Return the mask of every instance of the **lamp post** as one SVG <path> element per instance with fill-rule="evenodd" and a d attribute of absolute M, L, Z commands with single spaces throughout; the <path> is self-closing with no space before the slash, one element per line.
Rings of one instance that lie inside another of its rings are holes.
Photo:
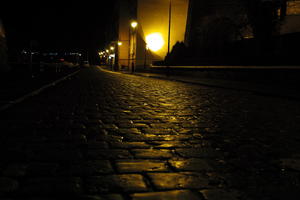
<path fill-rule="evenodd" d="M 172 10 L 172 0 L 169 0 L 169 16 L 168 31 L 168 50 L 167 55 L 169 55 L 170 51 L 170 45 L 171 31 L 171 24 Z"/>
<path fill-rule="evenodd" d="M 170 48 L 171 32 L 171 26 L 172 10 L 172 0 L 169 0 L 169 14 L 168 19 L 169 17 L 168 21 L 169 19 L 168 26 L 168 45 L 167 54 L 165 59 L 166 69 L 166 76 L 169 76 L 170 74 L 169 58 L 170 52 Z"/>
<path fill-rule="evenodd" d="M 139 24 L 135 21 L 132 21 L 130 25 L 131 25 L 133 35 L 132 33 L 132 47 L 133 45 L 132 52 L 132 57 L 131 70 L 133 74 L 135 70 L 135 65 L 134 61 L 135 63 L 136 52 L 135 47 L 136 49 L 136 29 L 138 25 Z"/>

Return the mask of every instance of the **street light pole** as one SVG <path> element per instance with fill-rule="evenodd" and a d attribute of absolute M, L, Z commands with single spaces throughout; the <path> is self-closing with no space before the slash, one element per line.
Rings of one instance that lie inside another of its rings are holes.
<path fill-rule="evenodd" d="M 166 61 L 167 72 L 166 75 L 169 76 L 170 74 L 169 58 L 170 54 L 170 48 L 171 32 L 171 25 L 172 9 L 172 0 L 169 0 L 169 17 L 168 32 L 168 49 L 165 61 Z"/>
<path fill-rule="evenodd" d="M 167 55 L 169 55 L 170 51 L 170 45 L 171 31 L 171 23 L 172 9 L 172 0 L 169 0 L 169 17 L 168 32 L 168 50 Z"/>
<path fill-rule="evenodd" d="M 132 31 L 133 29 L 132 34 L 133 32 L 132 36 L 133 34 L 132 42 L 133 46 L 132 53 L 132 66 L 131 70 L 133 74 L 135 70 L 135 62 L 134 64 L 136 57 L 136 36 L 137 32 L 136 34 L 136 29 L 138 25 L 139 24 L 135 21 L 132 21 L 131 23 Z"/>

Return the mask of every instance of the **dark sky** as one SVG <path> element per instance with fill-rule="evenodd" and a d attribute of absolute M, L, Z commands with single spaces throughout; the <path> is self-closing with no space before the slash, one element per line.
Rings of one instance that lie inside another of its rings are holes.
<path fill-rule="evenodd" d="M 48 49 L 54 48 L 59 49 L 100 49 L 103 45 L 105 38 L 105 27 L 110 21 L 113 10 L 113 0 L 107 1 L 100 0 L 96 1 L 91 0 L 69 1 L 57 1 L 53 0 L 49 1 L 28 1 L 8 1 L 11 3 L 0 3 L 0 18 L 2 18 L 6 32 L 9 48 L 20 48 L 29 46 L 29 41 L 32 40 L 37 41 L 39 48 Z"/>

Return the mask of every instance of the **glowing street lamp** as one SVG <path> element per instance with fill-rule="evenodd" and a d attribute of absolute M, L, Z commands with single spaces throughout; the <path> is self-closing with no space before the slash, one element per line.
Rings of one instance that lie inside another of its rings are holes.
<path fill-rule="evenodd" d="M 115 48 L 116 47 L 111 46 L 110 49 L 111 50 L 113 51 Z"/>
<path fill-rule="evenodd" d="M 164 46 L 165 42 L 163 39 L 163 38 L 162 34 L 158 33 L 153 33 L 151 34 L 147 36 L 146 35 L 146 39 L 147 47 L 145 48 L 149 48 L 152 51 L 156 52 L 160 50 Z"/>
<path fill-rule="evenodd" d="M 132 74 L 134 71 L 134 67 L 135 51 L 135 47 L 136 43 L 135 45 L 136 41 L 135 42 L 136 38 L 136 29 L 138 25 L 138 22 L 136 21 L 132 21 L 130 25 L 133 30 L 132 32 L 133 34 L 133 39 L 132 44 L 133 44 L 132 59 Z"/>
<path fill-rule="evenodd" d="M 118 46 L 122 46 L 122 42 L 120 40 L 118 43 Z"/>
<path fill-rule="evenodd" d="M 131 24 L 131 26 L 134 30 L 138 25 L 138 23 L 136 21 L 132 21 Z"/>

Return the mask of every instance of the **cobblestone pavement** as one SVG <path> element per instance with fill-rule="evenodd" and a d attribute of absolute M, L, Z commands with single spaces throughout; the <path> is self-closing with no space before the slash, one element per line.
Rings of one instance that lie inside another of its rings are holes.
<path fill-rule="evenodd" d="M 258 96 L 250 93 L 148 78 L 102 71 L 97 68 L 84 69 L 74 77 L 2 113 L 0 117 L 1 123 L 0 146 L 0 199 L 9 200 L 21 199 L 40 200 L 63 199 L 97 200 L 101 199 L 112 200 L 231 200 L 244 199 L 248 200 L 299 199 L 300 183 L 300 115 L 299 102 L 281 98 Z"/>

